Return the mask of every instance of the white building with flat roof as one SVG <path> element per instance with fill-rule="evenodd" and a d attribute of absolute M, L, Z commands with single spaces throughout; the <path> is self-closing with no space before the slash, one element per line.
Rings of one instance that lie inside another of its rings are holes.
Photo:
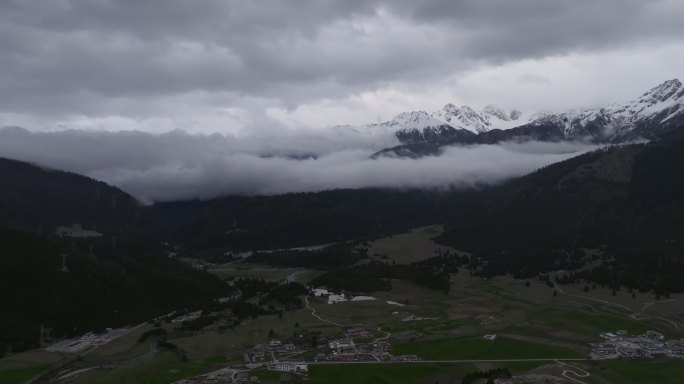
<path fill-rule="evenodd" d="M 284 372 L 308 372 L 308 366 L 306 363 L 298 362 L 289 362 L 285 361 L 283 362 L 279 362 L 268 364 L 267 367 L 268 370 Z"/>

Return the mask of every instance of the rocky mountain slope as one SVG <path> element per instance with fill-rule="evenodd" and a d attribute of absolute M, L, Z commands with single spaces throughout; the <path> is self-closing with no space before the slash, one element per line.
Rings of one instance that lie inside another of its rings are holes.
<path fill-rule="evenodd" d="M 393 134 L 404 144 L 427 142 L 441 142 L 456 138 L 463 140 L 470 140 L 479 134 L 494 129 L 508 129 L 529 122 L 518 109 L 507 112 L 497 106 L 489 105 L 480 111 L 465 105 L 458 107 L 453 104 L 447 104 L 441 109 L 432 113 L 421 111 L 404 112 L 385 122 L 354 126 L 350 125 L 334 127 L 338 129 L 344 129 L 371 136 L 375 134 Z"/>
<path fill-rule="evenodd" d="M 457 144 L 493 144 L 505 141 L 526 141 L 530 140 L 549 141 L 582 141 L 600 143 L 622 143 L 640 140 L 651 140 L 684 137 L 678 128 L 684 125 L 684 87 L 679 80 L 673 79 L 664 82 L 628 102 L 612 104 L 604 107 L 557 113 L 539 113 L 524 115 L 516 110 L 507 112 L 490 104 L 479 112 L 467 106 L 456 107 L 452 103 L 431 114 L 421 111 L 403 113 L 387 122 L 347 128 L 364 135 L 388 131 L 396 136 L 401 145 L 381 151 L 376 155 L 410 156 L 435 155 L 441 146 Z"/>

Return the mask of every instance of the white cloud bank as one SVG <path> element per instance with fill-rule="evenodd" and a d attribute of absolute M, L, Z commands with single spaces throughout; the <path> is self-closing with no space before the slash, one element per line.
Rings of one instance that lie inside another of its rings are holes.
<path fill-rule="evenodd" d="M 205 199 L 223 195 L 266 195 L 345 188 L 385 187 L 400 188 L 462 188 L 499 182 L 596 148 L 588 144 L 535 142 L 453 147 L 445 149 L 441 156 L 416 159 L 394 158 L 369 158 L 377 149 L 370 144 L 319 137 L 294 135 L 278 141 L 278 152 L 266 142 L 254 137 L 240 138 L 218 135 L 191 135 L 181 132 L 159 135 L 137 132 L 113 132 L 67 131 L 47 133 L 34 133 L 14 128 L 0 130 L 0 155 L 84 174 L 120 187 L 145 202 L 198 198 Z M 281 155 L 294 154 L 299 155 L 311 154 L 316 157 L 298 159 Z"/>

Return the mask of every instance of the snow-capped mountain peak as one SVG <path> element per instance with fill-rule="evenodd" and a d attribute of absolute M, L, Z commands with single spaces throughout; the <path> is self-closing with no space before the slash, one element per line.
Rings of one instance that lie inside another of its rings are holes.
<path fill-rule="evenodd" d="M 566 137 L 578 136 L 578 132 L 586 133 L 587 126 L 601 127 L 601 130 L 593 132 L 592 136 L 599 136 L 603 139 L 613 139 L 631 135 L 634 130 L 640 127 L 642 132 L 645 126 L 662 123 L 675 116 L 684 113 L 684 88 L 678 79 L 671 79 L 660 84 L 636 98 L 625 103 L 617 103 L 605 107 L 566 112 L 557 114 L 551 113 L 536 114 L 532 122 L 535 125 L 547 125 L 552 124 L 562 127 Z"/>
<path fill-rule="evenodd" d="M 513 110 L 507 113 L 502 109 L 493 105 L 489 105 L 480 112 L 466 105 L 459 106 L 449 103 L 439 110 L 432 113 L 428 113 L 422 110 L 400 113 L 390 120 L 380 123 L 375 123 L 358 126 L 338 126 L 338 128 L 345 128 L 357 133 L 374 134 L 393 134 L 403 141 L 409 136 L 412 140 L 423 140 L 416 138 L 437 137 L 441 139 L 458 134 L 462 135 L 483 133 L 493 129 L 506 129 L 515 127 L 526 122 L 521 116 L 520 110 Z"/>
<path fill-rule="evenodd" d="M 671 99 L 681 99 L 684 95 L 684 89 L 682 89 L 682 83 L 677 79 L 673 79 L 664 82 L 646 92 L 635 101 L 642 103 L 655 104 L 653 103 L 664 102 Z"/>
<path fill-rule="evenodd" d="M 684 88 L 678 79 L 671 79 L 660 84 L 633 100 L 624 104 L 615 104 L 605 109 L 610 113 L 614 113 L 619 114 L 634 120 L 648 116 L 673 106 L 680 105 L 684 102 Z"/>
<path fill-rule="evenodd" d="M 421 110 L 422 111 L 403 112 L 396 116 L 391 120 L 382 124 L 389 126 L 399 127 L 397 128 L 432 127 L 439 126 L 444 124 L 444 122 L 435 118 L 426 112 Z"/>
<path fill-rule="evenodd" d="M 447 104 L 440 110 L 433 113 L 432 116 L 437 119 L 441 120 L 453 127 L 466 129 L 472 132 L 477 133 L 486 131 L 490 128 L 491 124 L 485 116 L 468 106 L 457 107 L 453 104 Z"/>
<path fill-rule="evenodd" d="M 532 115 L 524 115 L 518 110 L 507 111 L 494 105 L 488 105 L 479 111 L 465 105 L 459 106 L 450 103 L 432 113 L 422 111 L 404 112 L 385 122 L 352 127 L 348 126 L 354 132 L 374 134 L 381 133 L 394 136 L 402 143 L 430 142 L 449 143 L 473 143 L 480 142 L 489 143 L 508 140 L 587 140 L 597 142 L 623 142 L 637 139 L 658 137 L 663 133 L 681 126 L 684 119 L 684 85 L 676 78 L 659 84 L 631 101 L 609 105 L 604 107 L 557 113 L 540 113 Z"/>
<path fill-rule="evenodd" d="M 509 115 L 502 109 L 501 108 L 491 104 L 490 104 L 486 106 L 485 106 L 482 112 L 487 115 L 497 118 L 500 120 L 505 121 L 510 121 L 511 119 Z"/>

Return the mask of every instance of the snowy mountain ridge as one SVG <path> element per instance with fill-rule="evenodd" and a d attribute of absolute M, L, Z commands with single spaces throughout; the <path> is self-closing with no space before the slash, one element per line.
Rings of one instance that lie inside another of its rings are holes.
<path fill-rule="evenodd" d="M 441 109 L 432 113 L 422 111 L 404 112 L 385 122 L 354 126 L 337 126 L 359 133 L 370 134 L 393 134 L 402 144 L 425 143 L 492 143 L 509 140 L 524 140 L 529 139 L 555 141 L 564 140 L 585 140 L 599 142 L 619 142 L 650 137 L 670 128 L 684 117 L 684 87 L 678 79 L 672 79 L 659 84 L 636 98 L 624 103 L 616 103 L 600 108 L 594 108 L 558 113 L 546 113 L 524 114 L 517 110 L 506 111 L 493 105 L 488 105 L 481 110 L 477 110 L 465 105 L 459 107 L 448 103 Z"/>
<path fill-rule="evenodd" d="M 502 109 L 493 105 L 488 105 L 483 110 L 478 111 L 466 105 L 458 107 L 453 104 L 449 103 L 439 110 L 429 114 L 424 111 L 403 112 L 386 122 L 366 125 L 369 129 L 388 129 L 395 132 L 417 129 L 436 128 L 446 125 L 456 129 L 464 129 L 476 134 L 497 128 L 502 129 L 511 128 L 522 123 L 519 121 L 521 114 L 518 110 L 513 110 L 507 113 Z"/>
<path fill-rule="evenodd" d="M 602 125 L 601 137 L 608 139 L 618 139 L 631 133 L 641 125 L 649 125 L 664 123 L 673 118 L 684 113 L 684 88 L 678 79 L 673 79 L 664 82 L 626 103 L 615 103 L 603 108 L 597 108 L 561 113 L 543 113 L 533 115 L 531 125 L 555 124 L 562 127 L 565 136 L 570 137 L 576 136 L 591 125 Z"/>

